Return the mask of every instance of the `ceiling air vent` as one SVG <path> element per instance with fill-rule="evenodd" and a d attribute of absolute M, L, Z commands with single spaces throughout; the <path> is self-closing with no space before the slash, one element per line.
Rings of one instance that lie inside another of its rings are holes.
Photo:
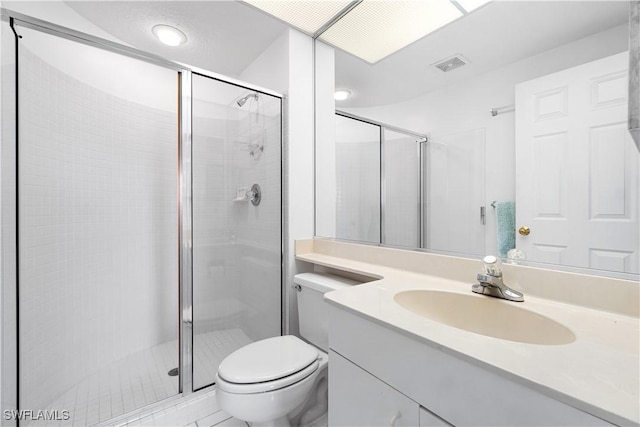
<path fill-rule="evenodd" d="M 448 72 L 465 65 L 470 62 L 460 54 L 454 56 L 438 62 L 432 65 L 444 72 Z"/>

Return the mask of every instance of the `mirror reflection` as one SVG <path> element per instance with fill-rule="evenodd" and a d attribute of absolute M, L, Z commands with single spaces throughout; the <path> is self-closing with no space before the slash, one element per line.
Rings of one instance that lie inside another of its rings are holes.
<path fill-rule="evenodd" d="M 540 263 L 635 274 L 639 274 L 639 184 L 640 156 L 627 130 L 629 1 L 501 2 L 494 1 L 373 65 L 335 48 L 335 88 L 348 89 L 352 96 L 335 104 L 335 109 L 358 118 L 427 137 L 420 150 L 417 174 L 409 167 L 410 163 L 384 155 L 398 149 L 391 138 L 378 141 L 380 158 L 338 156 L 342 122 L 318 115 L 317 129 L 324 123 L 335 127 L 335 140 L 324 136 L 316 146 L 316 235 L 398 246 L 408 246 L 475 257 L 486 254 L 523 258 L 534 265 Z M 335 204 L 320 201 L 337 200 L 340 189 L 370 168 L 382 170 L 380 177 L 371 176 L 367 185 L 380 190 L 357 193 L 369 201 L 358 200 L 361 206 L 372 206 L 355 221 Z M 376 219 L 379 211 L 380 235 L 344 234 L 337 224 Z M 393 228 L 416 224 L 412 239 L 386 240 Z M 405 205 L 390 194 L 410 188 L 419 199 Z M 332 157 L 341 168 L 324 167 Z M 316 41 L 324 50 L 333 48 Z M 365 141 L 364 134 L 351 138 Z M 406 217 L 412 212 L 420 218 Z"/>
<path fill-rule="evenodd" d="M 338 115 L 336 119 L 335 162 L 336 190 L 335 196 L 336 204 L 336 219 L 335 230 L 336 236 L 344 239 L 374 243 L 380 242 L 380 193 L 379 189 L 380 175 L 380 131 L 378 126 L 361 121 Z"/>

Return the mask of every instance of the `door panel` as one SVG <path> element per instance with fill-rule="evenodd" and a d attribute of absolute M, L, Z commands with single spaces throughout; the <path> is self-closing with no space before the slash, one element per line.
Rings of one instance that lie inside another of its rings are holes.
<path fill-rule="evenodd" d="M 528 236 L 517 235 L 517 247 L 525 251 L 529 260 L 634 273 L 639 272 L 638 173 L 640 160 L 626 127 L 627 105 L 627 53 L 616 55 L 520 84 L 516 88 L 516 181 L 517 227 L 528 226 L 532 230 Z"/>

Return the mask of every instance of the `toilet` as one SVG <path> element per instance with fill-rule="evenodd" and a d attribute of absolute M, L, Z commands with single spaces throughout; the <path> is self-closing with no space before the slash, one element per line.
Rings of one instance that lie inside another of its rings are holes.
<path fill-rule="evenodd" d="M 229 414 L 254 426 L 327 426 L 328 317 L 326 304 L 323 300 L 324 293 L 354 285 L 358 282 L 330 274 L 312 273 L 302 273 L 294 277 L 294 287 L 297 291 L 300 334 L 308 343 L 293 335 L 280 336 L 261 340 L 247 345 L 233 352 L 222 361 L 216 375 L 216 396 L 219 407 Z"/>

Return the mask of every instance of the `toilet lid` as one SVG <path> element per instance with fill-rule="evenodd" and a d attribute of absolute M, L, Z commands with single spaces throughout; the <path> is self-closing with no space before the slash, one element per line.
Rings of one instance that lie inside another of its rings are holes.
<path fill-rule="evenodd" d="M 289 376 L 308 367 L 319 358 L 318 350 L 295 336 L 287 335 L 261 340 L 243 347 L 226 357 L 219 366 L 218 373 L 219 377 L 228 382 L 239 384 L 248 384 L 272 381 Z"/>
<path fill-rule="evenodd" d="M 234 383 L 226 381 L 220 377 L 219 373 L 216 374 L 216 382 L 218 389 L 227 392 L 237 394 L 248 394 L 261 393 L 279 390 L 294 384 L 299 383 L 316 372 L 319 366 L 319 360 L 317 360 L 305 368 L 291 375 L 274 380 L 265 382 L 244 384 Z"/>

